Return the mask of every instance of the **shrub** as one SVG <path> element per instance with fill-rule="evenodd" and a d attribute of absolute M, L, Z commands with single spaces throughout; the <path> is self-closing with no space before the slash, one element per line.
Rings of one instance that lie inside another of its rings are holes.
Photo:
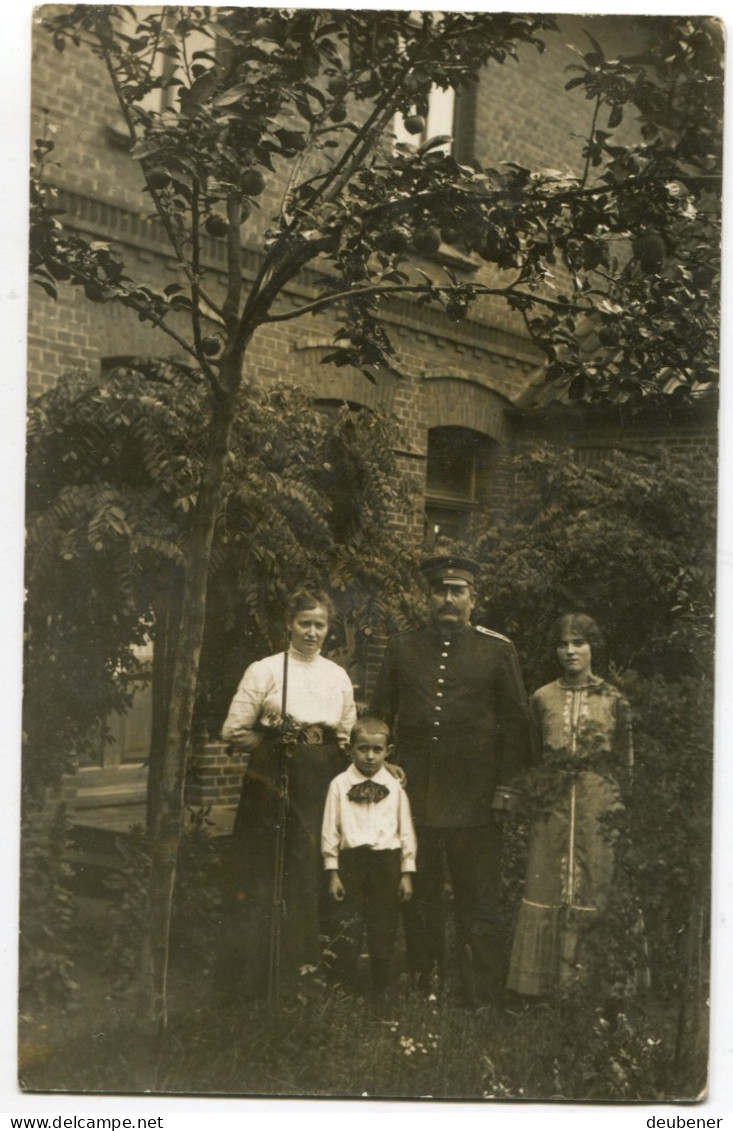
<path fill-rule="evenodd" d="M 64 808 L 59 805 L 50 821 L 39 810 L 30 810 L 23 814 L 21 841 L 19 973 L 19 989 L 21 1008 L 27 1008 L 51 1003 L 66 1004 L 79 985 L 75 979 L 75 962 L 77 914 L 76 904 L 71 886 L 72 869 L 67 858 L 69 829 Z"/>
<path fill-rule="evenodd" d="M 188 810 L 188 821 L 181 841 L 171 924 L 172 951 L 179 963 L 196 969 L 198 976 L 206 982 L 217 938 L 222 900 L 222 840 L 210 834 L 206 811 Z M 109 951 L 109 973 L 114 976 L 117 989 L 124 990 L 139 983 L 141 946 L 145 928 L 150 860 L 150 841 L 144 830 L 138 825 L 116 841 L 121 862 L 109 875 L 111 937 Z"/>
<path fill-rule="evenodd" d="M 479 530 L 468 548 L 481 564 L 478 605 L 489 624 L 507 632 L 516 643 L 530 690 L 557 676 L 556 658 L 548 645 L 548 633 L 555 617 L 569 610 L 583 610 L 597 619 L 604 635 L 609 670 L 597 674 L 629 670 L 670 680 L 712 671 L 715 576 L 715 481 L 702 473 L 698 460 L 671 457 L 662 449 L 650 457 L 617 452 L 592 469 L 578 464 L 566 450 L 539 448 L 516 459 L 516 505 L 510 517 Z"/>
<path fill-rule="evenodd" d="M 548 640 L 549 627 L 562 611 L 583 610 L 596 617 L 604 633 L 606 658 L 599 671 L 619 687 L 631 703 L 634 727 L 635 765 L 630 805 L 624 816 L 616 888 L 595 943 L 613 967 L 631 972 L 630 944 L 642 910 L 655 994 L 668 1001 L 672 996 L 689 1014 L 691 986 L 696 986 L 697 1014 L 702 1018 L 707 984 L 706 946 L 691 958 L 688 945 L 696 914 L 707 923 L 713 746 L 713 625 L 715 573 L 715 483 L 701 472 L 699 460 L 672 459 L 662 450 L 652 458 L 617 453 L 593 468 L 581 467 L 567 451 L 540 449 L 517 458 L 515 471 L 522 490 L 515 513 L 498 525 L 484 527 L 466 547 L 481 564 L 479 607 L 487 624 L 509 633 L 517 645 L 530 691 L 557 676 L 557 664 Z M 527 825 L 515 822 L 507 828 L 504 881 L 510 923 L 521 893 Z M 707 1039 L 701 1019 L 698 1041 L 703 1056 Z"/>

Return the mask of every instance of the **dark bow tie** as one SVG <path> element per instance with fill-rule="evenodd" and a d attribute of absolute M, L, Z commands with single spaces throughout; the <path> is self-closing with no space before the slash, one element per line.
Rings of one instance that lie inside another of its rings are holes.
<path fill-rule="evenodd" d="M 389 794 L 389 789 L 383 784 L 367 779 L 355 784 L 350 788 L 347 795 L 350 800 L 361 803 L 378 802 Z"/>

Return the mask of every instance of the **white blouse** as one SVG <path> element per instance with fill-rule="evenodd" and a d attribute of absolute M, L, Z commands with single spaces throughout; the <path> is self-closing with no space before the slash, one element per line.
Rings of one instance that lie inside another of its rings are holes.
<path fill-rule="evenodd" d="M 320 655 L 304 656 L 291 647 L 289 651 L 286 711 L 298 724 L 327 726 L 334 729 L 340 742 L 347 743 L 357 717 L 351 681 L 343 668 Z M 282 713 L 283 657 L 282 652 L 252 663 L 246 670 L 232 701 L 222 729 L 222 738 L 249 750 L 253 749 L 263 737 L 261 731 L 255 729 L 259 720 Z"/>
<path fill-rule="evenodd" d="M 366 846 L 373 850 L 401 849 L 401 872 L 414 872 L 416 868 L 416 841 L 407 794 L 399 781 L 383 766 L 369 780 L 353 765 L 333 779 L 329 786 L 322 825 L 322 852 L 325 870 L 338 870 L 341 849 Z M 387 788 L 389 794 L 377 803 L 359 803 L 348 799 L 348 792 L 353 785 L 366 780 L 378 782 Z"/>

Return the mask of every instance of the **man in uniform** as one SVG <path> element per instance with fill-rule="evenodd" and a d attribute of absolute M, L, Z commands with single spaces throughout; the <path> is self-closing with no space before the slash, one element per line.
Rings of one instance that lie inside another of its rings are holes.
<path fill-rule="evenodd" d="M 442 555 L 422 563 L 421 569 L 429 588 L 430 624 L 394 637 L 389 641 L 371 705 L 371 713 L 387 721 L 395 734 L 396 759 L 406 774 L 418 845 L 414 901 L 404 910 L 408 960 L 419 985 L 428 990 L 436 966 L 439 979 L 445 974 L 444 871 L 446 865 L 452 888 L 461 992 L 468 1005 L 500 1004 L 504 983 L 504 951 L 501 926 L 500 867 L 502 827 L 497 811 L 510 805 L 512 779 L 525 768 L 529 758 L 527 702 L 515 650 L 509 639 L 488 629 L 471 625 L 477 564 L 466 558 Z"/>

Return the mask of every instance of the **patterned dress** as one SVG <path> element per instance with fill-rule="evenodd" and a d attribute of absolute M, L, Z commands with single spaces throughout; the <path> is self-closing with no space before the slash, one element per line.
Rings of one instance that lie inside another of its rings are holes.
<path fill-rule="evenodd" d="M 561 679 L 541 688 L 529 700 L 533 746 L 539 758 L 539 812 L 531 827 L 525 884 L 512 949 L 507 987 L 520 994 L 539 996 L 588 973 L 588 956 L 583 945 L 585 933 L 604 909 L 613 884 L 618 833 L 613 829 L 613 815 L 623 808 L 622 790 L 628 787 L 634 757 L 628 703 L 614 687 L 593 676 L 581 687 L 565 686 Z"/>

